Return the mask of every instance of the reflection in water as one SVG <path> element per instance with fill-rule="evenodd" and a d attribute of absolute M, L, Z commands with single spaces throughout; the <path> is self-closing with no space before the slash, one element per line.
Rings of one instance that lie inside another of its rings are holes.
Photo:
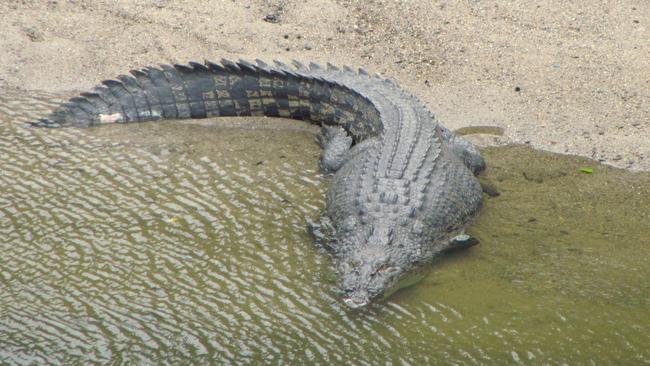
<path fill-rule="evenodd" d="M 580 173 L 580 168 L 593 162 L 514 147 L 487 150 L 488 176 L 502 196 L 487 199 L 482 215 L 471 231 L 482 243 L 468 252 L 453 254 L 431 266 L 424 280 L 363 312 L 350 312 L 339 302 L 336 277 L 326 256 L 317 250 L 305 230 L 306 218 L 316 218 L 323 205 L 327 181 L 317 170 L 318 149 L 306 124 L 273 119 L 219 120 L 198 123 L 170 122 L 105 127 L 86 130 L 23 129 L 20 123 L 46 114 L 53 104 L 51 96 L 36 97 L 0 96 L 0 287 L 0 363 L 19 364 L 79 363 L 116 361 L 120 363 L 171 364 L 216 361 L 231 363 L 394 363 L 531 364 L 648 363 L 650 336 L 650 247 L 646 241 L 650 234 L 650 175 L 596 166 L 593 174 Z"/>

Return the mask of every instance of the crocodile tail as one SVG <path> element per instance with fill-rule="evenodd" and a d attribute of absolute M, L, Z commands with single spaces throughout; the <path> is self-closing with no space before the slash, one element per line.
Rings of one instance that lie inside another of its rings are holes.
<path fill-rule="evenodd" d="M 32 126 L 45 127 L 86 127 L 110 123 L 121 123 L 171 119 L 200 118 L 223 116 L 240 116 L 253 115 L 280 116 L 301 119 L 309 118 L 308 107 L 289 109 L 288 94 L 291 90 L 288 80 L 295 79 L 293 84 L 297 86 L 303 76 L 283 70 L 269 68 L 260 60 L 255 65 L 244 61 L 234 62 L 223 59 L 220 63 L 206 62 L 205 64 L 194 62 L 184 65 L 163 65 L 130 71 L 130 75 L 121 75 L 113 80 L 106 80 L 91 90 L 74 97 L 62 104 L 47 117 L 30 123 Z M 274 78 L 283 80 L 284 84 L 280 89 L 273 85 Z"/>

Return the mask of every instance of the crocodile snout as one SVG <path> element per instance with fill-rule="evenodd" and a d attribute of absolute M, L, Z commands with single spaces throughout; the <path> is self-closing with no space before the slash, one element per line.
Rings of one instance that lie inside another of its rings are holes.
<path fill-rule="evenodd" d="M 369 304 L 370 300 L 368 294 L 362 293 L 350 293 L 343 296 L 343 301 L 349 308 L 355 309 L 363 307 Z"/>
<path fill-rule="evenodd" d="M 368 302 L 367 300 L 362 300 L 350 298 L 344 298 L 343 300 L 346 305 L 351 308 L 354 309 L 360 308 L 365 306 L 369 303 Z"/>

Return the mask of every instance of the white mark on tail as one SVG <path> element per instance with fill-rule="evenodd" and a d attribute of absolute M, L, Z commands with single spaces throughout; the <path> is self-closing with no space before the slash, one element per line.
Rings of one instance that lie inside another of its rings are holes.
<path fill-rule="evenodd" d="M 124 122 L 124 117 L 122 113 L 115 113 L 111 114 L 99 114 L 99 119 L 101 124 L 115 123 Z"/>

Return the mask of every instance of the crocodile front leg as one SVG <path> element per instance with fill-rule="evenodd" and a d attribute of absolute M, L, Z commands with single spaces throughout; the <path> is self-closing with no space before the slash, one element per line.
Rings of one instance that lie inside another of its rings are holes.
<path fill-rule="evenodd" d="M 307 221 L 307 228 L 309 232 L 314 237 L 316 246 L 324 249 L 331 253 L 333 252 L 336 231 L 330 219 L 326 215 L 322 215 L 317 223 L 309 219 Z"/>

